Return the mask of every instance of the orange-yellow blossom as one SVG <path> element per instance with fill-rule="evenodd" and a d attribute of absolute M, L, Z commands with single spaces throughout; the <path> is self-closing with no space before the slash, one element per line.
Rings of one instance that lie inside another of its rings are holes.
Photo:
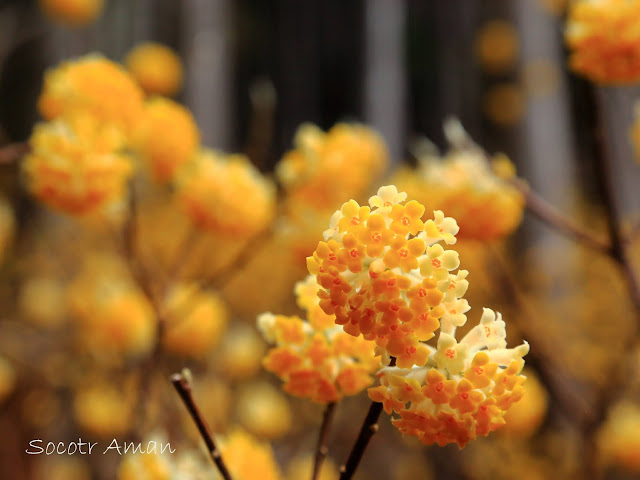
<path fill-rule="evenodd" d="M 130 159 L 123 153 L 124 139 L 119 130 L 110 124 L 99 124 L 90 114 L 77 112 L 65 119 L 60 119 L 36 125 L 29 141 L 31 151 L 22 164 L 30 190 L 37 198 L 50 207 L 72 215 L 81 215 L 94 213 L 124 195 L 127 182 L 133 170 Z"/>
<path fill-rule="evenodd" d="M 504 416 L 512 404 L 523 396 L 525 377 L 520 374 L 524 363 L 523 357 L 530 349 L 526 343 L 515 348 L 506 348 L 504 321 L 490 309 L 485 309 L 480 322 L 458 343 L 453 333 L 441 332 L 436 347 L 428 346 L 429 358 L 426 365 L 409 368 L 385 367 L 379 374 L 381 385 L 369 389 L 369 396 L 374 401 L 383 403 L 386 413 L 395 415 L 392 422 L 404 435 L 416 436 L 422 443 L 443 445 L 455 442 L 461 448 L 478 436 L 485 436 L 505 424 Z"/>
<path fill-rule="evenodd" d="M 197 154 L 192 163 L 182 173 L 178 179 L 176 193 L 178 201 L 196 226 L 202 229 L 221 236 L 246 238 L 266 229 L 275 215 L 275 188 L 242 154 L 228 155 L 204 149 Z"/>
<path fill-rule="evenodd" d="M 39 110 L 43 117 L 49 120 L 78 111 L 83 111 L 93 117 L 95 121 L 112 124 L 120 129 L 122 134 L 129 136 L 133 134 L 143 114 L 143 92 L 130 75 L 119 65 L 97 54 L 89 54 L 77 59 L 66 61 L 45 73 L 44 84 L 38 103 Z"/>
<path fill-rule="evenodd" d="M 640 15 L 640 0 L 577 0 L 569 4 L 565 34 L 566 42 L 571 52 L 569 63 L 571 69 L 598 84 L 631 84 L 640 80 L 640 32 L 637 21 Z"/>
<path fill-rule="evenodd" d="M 308 276 L 306 280 L 295 285 L 299 304 L 307 313 L 307 322 L 296 316 L 285 316 L 266 313 L 258 316 L 258 326 L 268 342 L 276 345 L 270 349 L 263 361 L 263 367 L 279 376 L 285 383 L 284 390 L 290 394 L 310 399 L 319 403 L 335 402 L 346 395 L 355 395 L 371 385 L 373 381 L 372 375 L 380 366 L 380 359 L 374 355 L 375 343 L 349 335 L 336 326 L 334 317 L 323 312 L 318 303 L 317 293 L 319 288 L 313 276 Z"/>
<path fill-rule="evenodd" d="M 295 149 L 287 153 L 276 167 L 277 176 L 284 188 L 290 201 L 294 203 L 300 202 L 321 210 L 331 209 L 346 197 L 359 197 L 364 194 L 372 182 L 384 172 L 388 162 L 388 154 L 383 141 L 377 133 L 364 125 L 340 123 L 335 125 L 326 133 L 310 123 L 299 127 L 295 139 Z"/>
<path fill-rule="evenodd" d="M 101 14 L 104 4 L 104 0 L 39 0 L 40 6 L 46 15 L 57 21 L 76 27 L 83 26 L 92 23 Z"/>
<path fill-rule="evenodd" d="M 183 78 L 183 67 L 180 58 L 171 48 L 157 43 L 145 42 L 134 47 L 127 55 L 125 63 L 127 69 L 146 93 L 158 95 L 173 96 L 181 89 Z"/>
<path fill-rule="evenodd" d="M 200 133 L 191 112 L 181 105 L 169 99 L 161 97 L 155 97 L 146 102 L 143 118 L 135 136 L 135 145 L 136 149 L 148 165 L 153 179 L 162 183 L 173 180 L 178 170 L 186 164 L 196 153 L 200 139 Z"/>
<path fill-rule="evenodd" d="M 318 293 L 320 305 L 326 314 L 335 315 L 337 324 L 342 325 L 346 333 L 376 342 L 379 352 L 384 353 L 387 361 L 392 355 L 400 368 L 426 364 L 429 351 L 423 342 L 433 337 L 444 314 L 454 309 L 468 310 L 460 301 L 467 288 L 466 271 L 454 272 L 459 266 L 458 254 L 452 250 L 434 250 L 440 243 L 455 244 L 458 227 L 454 219 L 447 217 L 440 211 L 435 211 L 433 217 L 423 221 L 424 207 L 416 201 L 405 202 L 406 194 L 397 190 L 395 186 L 384 186 L 369 201 L 370 206 L 361 206 L 354 200 L 347 202 L 332 216 L 329 229 L 324 232 L 325 241 L 320 241 L 312 256 L 307 259 L 308 268 L 322 288 Z"/>

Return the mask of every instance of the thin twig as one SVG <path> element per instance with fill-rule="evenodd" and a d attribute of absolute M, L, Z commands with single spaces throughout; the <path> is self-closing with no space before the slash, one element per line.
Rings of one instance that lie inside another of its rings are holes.
<path fill-rule="evenodd" d="M 215 443 L 210 429 L 208 425 L 201 414 L 199 409 L 193 398 L 191 386 L 188 380 L 181 374 L 177 373 L 171 376 L 171 381 L 181 399 L 198 429 L 202 438 L 204 441 L 210 454 L 211 458 L 218 469 L 224 480 L 231 480 L 231 476 L 223 460 L 220 452 Z"/>
<path fill-rule="evenodd" d="M 378 430 L 378 420 L 383 409 L 383 403 L 372 402 L 357 439 L 345 464 L 341 467 L 339 480 L 350 480 L 355 473 L 369 442 L 373 436 Z"/>
<path fill-rule="evenodd" d="M 593 249 L 605 254 L 610 255 L 612 246 L 609 242 L 600 238 L 595 234 L 585 229 L 576 222 L 565 215 L 531 189 L 525 182 L 518 178 L 510 179 L 510 184 L 519 190 L 523 195 L 526 201 L 526 206 L 531 213 L 540 220 L 550 226 L 559 233 L 570 239 L 577 241 Z"/>
<path fill-rule="evenodd" d="M 321 471 L 322 465 L 328 454 L 328 449 L 327 445 L 332 421 L 334 416 L 337 403 L 335 402 L 331 402 L 327 404 L 323 414 L 323 418 L 318 438 L 315 454 L 311 480 L 318 480 Z"/>

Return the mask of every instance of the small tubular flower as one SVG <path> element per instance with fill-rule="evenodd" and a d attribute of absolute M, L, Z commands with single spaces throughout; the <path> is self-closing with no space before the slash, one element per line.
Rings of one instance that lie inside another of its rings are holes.
<path fill-rule="evenodd" d="M 490 164 L 481 150 L 470 147 L 453 148 L 443 159 L 430 152 L 420 158 L 418 169 L 401 169 L 393 175 L 392 181 L 425 206 L 427 211 L 441 210 L 455 218 L 460 228 L 458 238 L 490 241 L 502 238 L 513 232 L 521 224 L 525 204 L 523 195 L 502 177 L 512 175 L 513 166 L 505 156 L 497 155 Z"/>
<path fill-rule="evenodd" d="M 180 168 L 186 164 L 196 153 L 200 139 L 200 133 L 191 112 L 181 105 L 167 98 L 155 97 L 146 102 L 143 118 L 135 136 L 134 144 L 137 151 L 148 165 L 152 176 L 155 180 L 162 183 L 172 180 Z"/>
<path fill-rule="evenodd" d="M 97 54 L 90 54 L 74 60 L 64 62 L 55 68 L 48 70 L 45 75 L 43 89 L 38 102 L 39 111 L 45 119 L 50 120 L 77 110 L 85 111 L 97 121 L 112 124 L 120 129 L 122 134 L 129 135 L 134 132 L 143 113 L 143 92 L 127 72 L 119 65 Z"/>
<path fill-rule="evenodd" d="M 388 155 L 385 145 L 377 133 L 361 124 L 337 124 L 326 133 L 314 125 L 306 124 L 299 127 L 295 139 L 295 149 L 287 153 L 276 167 L 276 173 L 291 202 L 295 203 L 300 202 L 322 210 L 331 209 L 345 197 L 359 197 L 364 194 L 371 183 L 384 172 L 388 162 Z"/>
<path fill-rule="evenodd" d="M 341 327 L 335 325 L 334 317 L 323 312 L 319 305 L 317 294 L 319 289 L 314 276 L 308 276 L 306 280 L 295 285 L 299 304 L 307 313 L 307 322 L 295 316 L 290 317 L 265 313 L 258 317 L 258 326 L 267 341 L 276 346 L 269 350 L 263 361 L 264 368 L 280 377 L 285 383 L 284 390 L 292 395 L 308 398 L 317 403 L 335 402 L 344 396 L 355 395 L 371 385 L 373 381 L 372 375 L 380 366 L 380 359 L 374 353 L 375 343 L 346 334 Z"/>
<path fill-rule="evenodd" d="M 520 374 L 524 364 L 523 356 L 530 350 L 526 343 L 514 348 L 506 348 L 504 324 L 500 315 L 485 308 L 480 323 L 458 342 L 452 334 L 440 333 L 436 348 L 429 347 L 430 355 L 426 365 L 409 368 L 389 367 L 383 368 L 379 374 L 381 385 L 370 389 L 368 394 L 373 401 L 382 402 L 386 412 L 397 415 L 392 421 L 402 434 L 417 437 L 422 443 L 444 445 L 455 442 L 461 448 L 477 436 L 485 436 L 505 424 L 504 416 L 514 402 L 518 401 L 524 394 L 525 376 Z"/>
<path fill-rule="evenodd" d="M 571 52 L 569 63 L 571 69 L 598 84 L 630 84 L 640 80 L 640 33 L 636 20 L 640 14 L 640 0 L 578 0 L 569 4 L 565 34 L 565 40 Z"/>
<path fill-rule="evenodd" d="M 422 341 L 429 340 L 440 326 L 440 320 L 446 312 L 454 310 L 466 289 L 465 271 L 453 272 L 459 265 L 456 253 L 437 246 L 439 242 L 454 244 L 458 230 L 456 222 L 439 211 L 434 212 L 434 218 L 422 222 L 423 206 L 413 200 L 405 204 L 406 194 L 397 190 L 395 186 L 380 187 L 378 194 L 370 198 L 370 207 L 361 207 L 353 200 L 344 204 L 332 217 L 330 226 L 312 256 L 307 259 L 308 271 L 316 277 L 321 289 L 318 293 L 321 307 L 326 314 L 335 316 L 336 323 L 343 326 L 345 332 L 355 336 L 362 334 L 366 340 L 375 341 L 380 351 L 396 358 L 397 366 L 406 367 L 425 364 L 430 351 Z"/>
<path fill-rule="evenodd" d="M 176 193 L 178 201 L 196 226 L 215 234 L 228 237 L 247 237 L 262 231 L 268 226 L 275 214 L 275 187 L 256 170 L 245 156 L 239 155 L 227 155 L 209 150 L 201 150 L 196 156 L 190 168 L 184 170 L 178 180 Z"/>
<path fill-rule="evenodd" d="M 134 47 L 127 55 L 124 63 L 128 71 L 147 94 L 173 96 L 181 89 L 183 80 L 183 66 L 179 57 L 170 47 L 151 42 L 145 42 Z"/>
<path fill-rule="evenodd" d="M 104 4 L 104 0 L 39 0 L 40 7 L 46 15 L 55 20 L 76 27 L 83 26 L 92 23 L 101 14 Z"/>
<path fill-rule="evenodd" d="M 82 215 L 94 213 L 124 195 L 126 184 L 133 171 L 131 161 L 123 152 L 124 140 L 118 129 L 110 125 L 99 125 L 90 115 L 77 113 L 64 120 L 60 119 L 36 125 L 30 139 L 31 153 L 25 158 L 22 167 L 26 176 L 29 190 L 40 200 L 50 207 L 71 215 Z"/>

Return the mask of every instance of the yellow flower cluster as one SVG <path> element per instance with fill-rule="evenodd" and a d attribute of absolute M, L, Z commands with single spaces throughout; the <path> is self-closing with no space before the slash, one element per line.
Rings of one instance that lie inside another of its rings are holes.
<path fill-rule="evenodd" d="M 182 87 L 183 69 L 179 56 L 171 49 L 163 45 L 151 42 L 147 42 L 138 45 L 130 51 L 125 60 L 125 64 L 127 69 L 147 94 L 174 96 Z"/>
<path fill-rule="evenodd" d="M 227 155 L 210 150 L 203 149 L 196 156 L 194 160 L 178 179 L 176 193 L 178 201 L 196 226 L 206 231 L 228 237 L 247 237 L 258 233 L 268 226 L 275 214 L 275 187 L 261 175 L 244 155 Z"/>
<path fill-rule="evenodd" d="M 576 72 L 585 76 L 596 83 L 605 84 L 623 84 L 634 83 L 640 80 L 640 31 L 637 27 L 637 19 L 640 14 L 640 0 L 580 0 L 571 3 L 569 7 L 565 35 L 566 41 L 571 51 L 569 62 L 571 68 Z"/>
<path fill-rule="evenodd" d="M 386 168 L 388 160 L 388 153 L 382 140 L 376 132 L 362 125 L 354 124 L 337 124 L 326 133 L 310 123 L 299 127 L 295 137 L 295 149 L 287 153 L 276 167 L 276 173 L 287 194 L 289 201 L 294 204 L 301 203 L 321 210 L 332 209 L 345 197 L 358 198 L 365 193 L 372 181 L 382 174 Z"/>
<path fill-rule="evenodd" d="M 29 188 L 33 194 L 50 207 L 74 215 L 81 215 L 96 212 L 121 196 L 126 188 L 126 183 L 132 172 L 132 166 L 129 158 L 122 152 L 125 142 L 119 130 L 108 124 L 100 124 L 89 114 L 82 112 L 75 112 L 62 119 L 36 125 L 30 139 L 31 152 L 25 159 L 22 166 L 27 178 Z"/>
<path fill-rule="evenodd" d="M 381 371 L 381 385 L 369 390 L 371 400 L 382 402 L 387 413 L 395 412 L 400 416 L 392 421 L 402 434 L 418 437 L 423 443 L 443 445 L 455 443 L 462 447 L 477 436 L 485 436 L 505 424 L 504 416 L 514 402 L 518 401 L 524 393 L 523 385 L 526 378 L 520 373 L 524 365 L 523 357 L 528 351 L 527 343 L 512 349 L 506 349 L 505 326 L 500 316 L 489 309 L 485 309 L 480 323 L 458 342 L 453 335 L 441 331 L 436 348 L 431 347 L 429 362 L 425 366 L 406 369 L 395 367 L 387 367 Z"/>
<path fill-rule="evenodd" d="M 267 480 L 280 480 L 282 477 L 279 467 L 275 460 L 272 448 L 268 443 L 260 442 L 245 432 L 239 429 L 235 429 L 224 439 L 220 443 L 220 448 L 223 459 L 232 477 L 236 480 L 252 480 L 256 479 Z"/>
<path fill-rule="evenodd" d="M 200 133 L 191 112 L 181 105 L 169 99 L 161 97 L 155 97 L 146 102 L 143 117 L 134 142 L 137 151 L 149 166 L 153 178 L 157 181 L 163 183 L 173 179 L 179 168 L 186 164 L 196 152 L 200 139 Z"/>
<path fill-rule="evenodd" d="M 640 435 L 638 434 L 640 426 L 640 409 L 635 402 L 623 401 L 610 409 L 606 422 L 598 433 L 598 445 L 605 463 L 622 467 L 632 472 L 640 473 Z"/>
<path fill-rule="evenodd" d="M 479 324 L 458 342 L 455 337 L 456 328 L 465 325 L 469 304 L 462 298 L 467 289 L 467 271 L 459 269 L 458 252 L 444 249 L 440 243 L 455 244 L 458 227 L 455 220 L 436 210 L 433 218 L 423 222 L 424 206 L 415 201 L 406 202 L 406 193 L 398 191 L 395 186 L 384 186 L 362 207 L 352 200 L 344 204 L 331 218 L 330 226 L 308 263 L 309 270 L 322 288 L 318 292 L 321 308 L 350 334 L 374 341 L 386 360 L 396 358 L 396 366 L 387 367 L 380 372 L 381 385 L 369 390 L 372 400 L 384 403 L 385 410 L 400 415 L 393 423 L 404 434 L 416 436 L 425 443 L 456 443 L 461 447 L 478 435 L 486 435 L 504 423 L 503 416 L 513 402 L 522 397 L 524 377 L 520 374 L 528 348 L 526 343 L 514 349 L 507 349 L 505 325 L 500 316 L 486 308 Z M 425 344 L 440 329 L 436 347 Z"/>
<path fill-rule="evenodd" d="M 218 294 L 194 290 L 198 287 L 194 285 L 179 284 L 170 292 L 167 302 L 167 324 L 165 334 L 163 338 L 163 345 L 166 350 L 174 354 L 196 358 L 205 357 L 218 344 L 227 326 L 229 314 L 225 304 Z"/>
<path fill-rule="evenodd" d="M 295 316 L 285 316 L 266 313 L 258 316 L 258 326 L 268 342 L 277 345 L 268 352 L 263 361 L 264 368 L 279 376 L 285 383 L 284 390 L 293 395 L 310 399 L 319 403 L 335 402 L 346 395 L 355 395 L 370 385 L 373 380 L 372 375 L 380 366 L 380 359 L 374 355 L 374 343 L 359 337 L 351 336 L 335 325 L 335 316 L 325 313 L 320 306 L 317 295 L 320 290 L 315 278 L 309 275 L 304 282 L 299 282 L 295 288 L 299 305 L 307 314 L 307 321 Z"/>
<path fill-rule="evenodd" d="M 112 124 L 120 129 L 123 134 L 133 134 L 143 112 L 143 92 L 129 74 L 118 64 L 108 60 L 97 54 L 90 54 L 75 60 L 65 62 L 45 74 L 44 85 L 38 104 L 40 112 L 45 119 L 50 120 L 79 110 L 87 113 L 101 123 Z"/>
<path fill-rule="evenodd" d="M 83 26 L 93 22 L 100 14 L 103 8 L 104 0 L 39 0 L 40 7 L 46 15 L 55 20 L 73 26 Z"/>
<path fill-rule="evenodd" d="M 479 149 L 472 148 L 452 149 L 443 159 L 433 155 L 428 155 L 421 158 L 417 170 L 403 169 L 396 173 L 392 181 L 425 206 L 427 210 L 443 210 L 456 219 L 460 228 L 459 238 L 489 241 L 502 238 L 511 233 L 519 226 L 522 220 L 525 203 L 523 196 L 520 192 L 495 173 L 493 169 L 505 172 L 507 176 L 513 173 L 513 167 L 509 160 L 503 155 L 496 156 L 491 165 Z"/>

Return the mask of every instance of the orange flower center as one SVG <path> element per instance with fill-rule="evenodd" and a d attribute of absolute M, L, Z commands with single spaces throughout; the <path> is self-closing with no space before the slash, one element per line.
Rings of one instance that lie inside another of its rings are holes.
<path fill-rule="evenodd" d="M 445 355 L 449 358 L 451 359 L 455 357 L 455 350 L 451 348 L 449 348 L 445 351 Z"/>

